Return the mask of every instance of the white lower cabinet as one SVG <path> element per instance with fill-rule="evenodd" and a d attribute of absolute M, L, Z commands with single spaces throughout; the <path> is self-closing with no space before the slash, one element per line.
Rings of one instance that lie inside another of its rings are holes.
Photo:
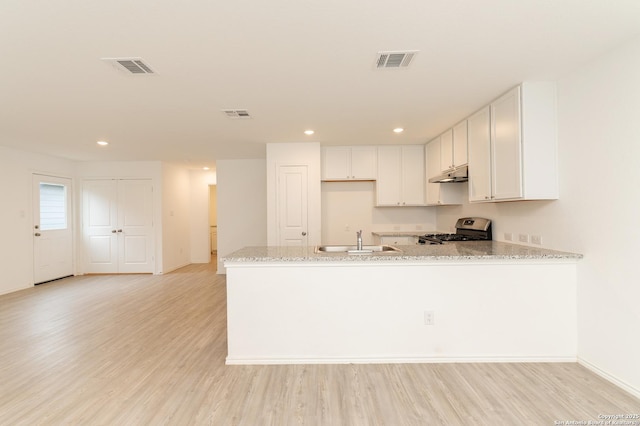
<path fill-rule="evenodd" d="M 551 82 L 526 82 L 511 90 L 472 116 L 468 120 L 469 176 L 469 198 L 470 202 L 552 199 L 558 199 L 557 143 L 556 114 L 556 97 L 555 84 Z"/>
<path fill-rule="evenodd" d="M 425 206 L 425 178 L 424 147 L 420 145 L 405 145 L 401 146 L 378 146 L 378 176 L 376 184 L 376 198 L 378 206 Z"/>

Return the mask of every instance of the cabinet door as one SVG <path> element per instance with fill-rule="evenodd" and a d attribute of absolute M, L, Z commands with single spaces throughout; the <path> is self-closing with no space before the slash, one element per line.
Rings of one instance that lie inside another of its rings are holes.
<path fill-rule="evenodd" d="M 424 145 L 402 146 L 402 205 L 411 205 L 418 206 L 425 205 L 425 176 Z"/>
<path fill-rule="evenodd" d="M 453 154 L 453 133 L 452 129 L 449 129 L 440 136 L 440 166 L 441 172 L 444 172 L 450 170 L 454 167 Z"/>
<path fill-rule="evenodd" d="M 438 175 L 441 173 L 440 168 L 440 139 L 439 137 L 426 144 L 426 175 L 430 178 Z M 434 183 L 429 183 L 427 178 L 426 183 L 427 188 L 426 195 L 426 201 L 427 205 L 436 205 L 440 204 L 440 184 Z"/>
<path fill-rule="evenodd" d="M 520 89 L 518 86 L 491 104 L 491 128 L 492 150 L 492 193 L 495 200 L 516 199 L 522 198 L 522 157 L 520 123 Z"/>
<path fill-rule="evenodd" d="M 382 206 L 393 206 L 400 205 L 401 188 L 402 182 L 401 173 L 402 151 L 400 146 L 378 146 L 378 175 L 376 183 L 376 187 L 377 205 Z"/>
<path fill-rule="evenodd" d="M 439 137 L 426 144 L 426 176 L 429 178 L 437 176 L 441 174 L 440 165 L 440 139 Z"/>
<path fill-rule="evenodd" d="M 490 108 L 487 106 L 467 119 L 468 125 L 469 183 L 469 201 L 491 201 L 491 144 L 490 121 Z"/>
<path fill-rule="evenodd" d="M 468 162 L 467 154 L 468 150 L 468 128 L 466 120 L 456 125 L 453 129 L 453 163 L 455 167 L 461 166 L 467 164 Z"/>
<path fill-rule="evenodd" d="M 350 147 L 327 147 L 322 149 L 322 175 L 321 180 L 345 180 L 349 178 L 350 174 Z"/>
<path fill-rule="evenodd" d="M 351 178 L 362 180 L 375 180 L 377 176 L 377 151 L 375 146 L 353 146 L 351 149 Z"/>

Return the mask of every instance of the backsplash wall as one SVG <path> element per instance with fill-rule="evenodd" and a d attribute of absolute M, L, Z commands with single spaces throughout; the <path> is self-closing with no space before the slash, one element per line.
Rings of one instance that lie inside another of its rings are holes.
<path fill-rule="evenodd" d="M 354 244 L 356 237 L 356 231 L 363 229 L 363 243 L 368 244 L 373 244 L 372 231 L 416 231 L 420 233 L 436 230 L 436 213 L 434 207 L 375 207 L 375 183 L 369 181 L 357 182 L 323 182 L 321 190 L 322 216 L 322 244 Z"/>

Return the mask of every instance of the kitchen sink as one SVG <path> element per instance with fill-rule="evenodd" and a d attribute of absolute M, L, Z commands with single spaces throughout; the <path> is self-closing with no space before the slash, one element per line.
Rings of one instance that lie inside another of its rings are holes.
<path fill-rule="evenodd" d="M 400 250 L 392 246 L 386 245 L 363 245 L 361 250 L 358 250 L 356 245 L 349 246 L 345 245 L 323 245 L 315 247 L 315 253 L 337 253 L 360 254 L 365 254 L 385 252 L 400 252 Z"/>

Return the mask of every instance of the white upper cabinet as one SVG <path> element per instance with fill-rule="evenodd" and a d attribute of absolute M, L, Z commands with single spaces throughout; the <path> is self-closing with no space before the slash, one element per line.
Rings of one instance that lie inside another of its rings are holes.
<path fill-rule="evenodd" d="M 427 178 L 431 178 L 442 174 L 441 163 L 441 137 L 437 137 L 431 141 L 426 144 L 426 172 Z"/>
<path fill-rule="evenodd" d="M 465 120 L 453 127 L 453 168 L 465 165 L 468 163 L 468 134 L 467 121 Z"/>
<path fill-rule="evenodd" d="M 459 183 L 429 183 L 427 178 L 426 205 L 454 205 L 463 203 L 464 185 Z M 441 136 L 429 142 L 426 146 L 426 175 L 430 177 L 441 175 L 441 149 L 443 145 L 441 143 Z"/>
<path fill-rule="evenodd" d="M 403 146 L 378 146 L 378 176 L 376 184 L 376 197 L 378 206 L 425 206 L 425 176 L 424 147 L 420 145 L 407 145 Z"/>
<path fill-rule="evenodd" d="M 469 201 L 473 202 L 478 201 L 491 201 L 491 136 L 490 107 L 487 106 L 468 118 L 468 125 L 469 171 L 468 169 L 469 179 L 468 183 L 469 191 Z"/>
<path fill-rule="evenodd" d="M 520 88 L 515 88 L 495 101 L 490 106 L 491 113 L 492 181 L 491 190 L 493 199 L 500 200 L 519 199 L 523 197 L 522 178 L 522 164 L 520 106 Z"/>
<path fill-rule="evenodd" d="M 456 168 L 467 164 L 467 121 L 464 120 L 452 128 L 446 131 L 437 138 L 428 144 L 439 145 L 439 157 L 430 156 L 433 160 L 430 168 L 428 168 L 430 177 L 449 172 Z M 436 157 L 438 161 L 436 164 Z"/>
<path fill-rule="evenodd" d="M 554 199 L 558 198 L 557 146 L 556 123 L 556 99 L 555 84 L 551 82 L 527 82 L 511 90 L 468 119 L 469 171 L 469 200 L 473 202 L 482 201 L 496 201 Z"/>
<path fill-rule="evenodd" d="M 453 158 L 453 130 L 449 129 L 440 136 L 440 172 L 444 172 L 454 169 Z"/>
<path fill-rule="evenodd" d="M 339 146 L 335 147 L 326 147 L 322 148 L 322 180 L 328 181 L 335 180 L 339 181 L 350 180 L 375 180 L 377 176 L 377 151 L 375 146 Z"/>

